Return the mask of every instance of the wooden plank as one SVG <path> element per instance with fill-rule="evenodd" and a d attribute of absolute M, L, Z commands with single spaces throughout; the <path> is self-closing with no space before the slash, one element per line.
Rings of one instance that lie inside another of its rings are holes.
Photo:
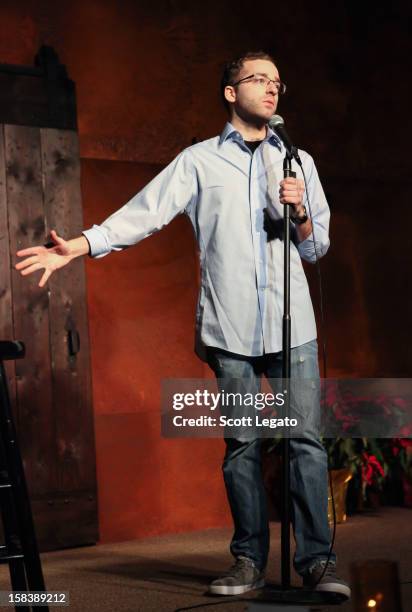
<path fill-rule="evenodd" d="M 45 495 L 56 489 L 56 439 L 51 387 L 51 372 L 49 350 L 49 335 L 48 292 L 38 287 L 39 275 L 35 274 L 24 278 L 13 269 L 12 278 L 14 336 L 26 344 L 26 358 L 16 361 L 16 387 L 18 406 L 18 432 L 28 484 L 32 497 Z M 45 236 L 39 129 L 10 125 L 4 127 L 8 209 L 9 213 L 10 250 L 13 255 L 17 250 L 45 242 Z"/>
<path fill-rule="evenodd" d="M 15 255 L 10 253 L 8 221 L 8 212 L 6 182 L 6 164 L 4 146 L 4 126 L 0 124 L 0 243 L 1 247 L 0 268 L 0 340 L 10 340 L 14 339 L 12 311 L 11 270 Z M 14 413 L 16 419 L 17 414 L 16 405 L 15 372 L 15 365 L 14 361 L 4 361 L 10 398 Z"/>
<path fill-rule="evenodd" d="M 52 382 L 56 425 L 58 491 L 63 494 L 72 494 L 78 491 L 85 491 L 85 502 L 88 508 L 92 507 L 90 499 L 94 500 L 95 521 L 89 536 L 97 537 L 97 504 L 93 407 L 92 409 L 89 341 L 84 260 L 79 258 L 53 275 L 49 281 L 50 343 L 53 374 Z M 42 128 L 41 132 L 42 166 L 44 193 L 44 203 L 47 232 L 54 228 L 60 236 L 69 238 L 80 235 L 83 225 L 80 186 L 80 164 L 77 132 Z M 70 354 L 70 333 L 75 340 L 78 333 L 80 340 L 80 350 L 75 354 Z M 68 534 L 71 527 L 67 524 Z M 78 544 L 83 543 L 80 538 Z"/>
<path fill-rule="evenodd" d="M 43 551 L 88 544 L 92 544 L 97 541 L 96 520 L 96 509 L 95 498 L 86 491 L 79 491 L 66 496 L 56 496 L 49 500 L 33 500 L 32 508 L 35 519 L 36 535 L 40 549 Z"/>

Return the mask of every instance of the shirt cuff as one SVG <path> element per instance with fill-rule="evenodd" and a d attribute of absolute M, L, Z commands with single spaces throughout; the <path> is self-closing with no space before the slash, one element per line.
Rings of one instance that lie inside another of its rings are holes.
<path fill-rule="evenodd" d="M 330 244 L 328 238 L 326 241 L 316 240 L 316 248 L 315 245 L 313 233 L 312 231 L 303 241 L 297 244 L 297 248 L 301 258 L 311 263 L 315 263 L 319 259 L 325 255 L 328 249 Z"/>
<path fill-rule="evenodd" d="M 89 243 L 90 247 L 90 257 L 95 258 L 103 257 L 111 252 L 111 248 L 105 229 L 98 225 L 94 225 L 89 229 L 82 232 L 85 237 Z"/>

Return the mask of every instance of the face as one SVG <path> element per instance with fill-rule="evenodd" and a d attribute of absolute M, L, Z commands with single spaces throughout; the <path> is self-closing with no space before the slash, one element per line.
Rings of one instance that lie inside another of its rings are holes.
<path fill-rule="evenodd" d="M 248 123 L 257 124 L 261 124 L 266 123 L 275 112 L 278 101 L 278 94 L 273 83 L 270 83 L 266 86 L 255 83 L 251 80 L 242 82 L 235 86 L 227 86 L 225 90 L 225 96 L 228 102 L 232 103 L 232 113 L 236 115 Z M 267 60 L 258 59 L 245 61 L 238 75 L 235 79 L 236 82 L 243 78 L 253 74 L 258 75 L 265 76 L 273 80 L 280 81 L 278 70 L 272 62 Z"/>

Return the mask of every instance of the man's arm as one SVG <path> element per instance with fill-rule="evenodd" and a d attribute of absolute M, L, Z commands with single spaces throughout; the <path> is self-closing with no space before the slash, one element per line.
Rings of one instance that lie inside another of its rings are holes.
<path fill-rule="evenodd" d="M 95 225 L 90 229 L 83 232 L 90 245 L 90 253 L 92 257 L 102 257 L 113 251 L 122 250 L 137 243 L 161 229 L 180 213 L 196 198 L 198 189 L 195 170 L 191 152 L 185 149 L 144 188 L 128 202 L 99 225 Z"/>
<path fill-rule="evenodd" d="M 329 234 L 330 210 L 312 157 L 306 153 L 302 151 L 301 156 L 307 184 L 307 192 L 305 192 L 302 203 L 302 209 L 305 205 L 307 215 L 312 217 L 307 222 L 301 225 L 295 224 L 295 228 L 298 240 L 297 248 L 301 258 L 313 264 L 327 253 L 330 243 Z"/>
<path fill-rule="evenodd" d="M 65 266 L 77 257 L 89 254 L 93 257 L 101 257 L 115 250 L 121 250 L 136 243 L 160 229 L 186 208 L 197 193 L 197 183 L 191 155 L 184 151 L 174 160 L 141 191 L 100 225 L 85 231 L 82 236 L 66 241 L 53 230 L 51 232 L 52 246 L 36 246 L 18 251 L 17 256 L 27 258 L 17 264 L 16 268 L 24 276 L 41 269 L 45 269 L 38 286 L 43 287 L 54 271 Z"/>

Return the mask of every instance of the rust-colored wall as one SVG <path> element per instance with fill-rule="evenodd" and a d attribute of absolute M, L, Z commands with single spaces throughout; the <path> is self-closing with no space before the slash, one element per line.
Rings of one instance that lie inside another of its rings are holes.
<path fill-rule="evenodd" d="M 334 375 L 401 376 L 411 374 L 411 327 L 407 320 L 411 297 L 408 220 L 412 190 L 409 168 L 409 91 L 405 59 L 411 55 L 406 2 L 382 3 L 352 0 L 288 3 L 264 0 L 253 8 L 245 0 L 201 3 L 184 0 L 135 1 L 97 0 L 26 1 L 4 0 L 1 5 L 0 61 L 7 63 L 31 64 L 40 43 L 54 46 L 77 88 L 85 226 L 98 222 L 123 203 L 158 170 L 194 138 L 202 139 L 218 133 L 225 119 L 217 91 L 221 62 L 244 48 L 264 48 L 274 54 L 289 91 L 280 108 L 297 143 L 315 157 L 332 209 L 332 247 L 322 266 L 329 345 L 329 374 Z M 202 376 L 206 369 L 193 355 L 193 314 L 197 292 L 195 249 L 189 225 L 181 217 L 167 229 L 133 249 L 87 265 L 96 430 L 101 537 L 106 540 L 228 523 L 228 515 L 219 468 L 223 448 L 218 441 L 167 441 L 160 438 L 157 412 L 160 377 L 170 376 Z M 316 273 L 308 269 L 316 302 Z"/>
<path fill-rule="evenodd" d="M 194 335 L 194 314 L 197 296 L 197 281 L 198 269 L 195 244 L 191 227 L 186 218 L 180 216 L 161 232 L 133 248 L 106 258 L 87 262 L 88 293 L 96 432 L 101 540 L 118 540 L 165 532 L 212 527 L 230 523 L 220 471 L 223 443 L 219 440 L 167 440 L 160 437 L 160 385 L 163 378 L 198 378 L 209 375 L 208 368 L 193 355 Z M 135 193 L 159 170 L 158 166 L 112 161 L 82 160 L 82 189 L 85 205 L 85 227 L 103 219 Z"/>
<path fill-rule="evenodd" d="M 1 0 L 0 58 L 2 62 L 31 64 L 40 43 L 54 46 L 77 86 L 78 112 L 82 157 L 129 160 L 152 163 L 166 163 L 195 136 L 200 139 L 216 134 L 225 118 L 217 91 L 222 62 L 244 48 L 266 48 L 277 58 L 281 76 L 288 85 L 288 93 L 280 108 L 292 128 L 296 142 L 313 153 L 319 161 L 323 176 L 379 176 L 383 169 L 391 177 L 410 166 L 399 149 L 409 109 L 409 85 L 405 73 L 411 46 L 408 28 L 409 4 L 406 0 L 396 0 L 385 4 L 371 0 L 352 0 L 297 2 L 291 8 L 287 3 L 274 0 L 262 0 L 255 7 L 245 0 L 212 0 L 202 3 L 185 0 L 87 0 L 62 0 L 56 3 L 51 0 Z M 385 138 L 382 120 L 392 119 L 391 135 Z"/>

